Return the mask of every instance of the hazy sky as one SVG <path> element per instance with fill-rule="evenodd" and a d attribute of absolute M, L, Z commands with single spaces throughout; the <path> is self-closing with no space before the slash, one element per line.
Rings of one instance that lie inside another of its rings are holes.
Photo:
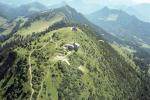
<path fill-rule="evenodd" d="M 122 4 L 120 5 L 127 4 L 133 4 L 137 3 L 135 4 L 140 3 L 150 3 L 150 0 L 0 0 L 2 2 L 12 4 L 21 4 L 35 1 L 44 3 L 45 4 L 58 3 L 63 1 L 68 2 L 84 2 L 86 4 L 102 4 L 100 3 L 109 4 L 116 4 L 114 5 L 118 4 Z"/>
<path fill-rule="evenodd" d="M 55 4 L 62 3 L 60 2 L 64 1 L 68 4 L 77 9 L 77 10 L 82 12 L 83 13 L 87 13 L 88 10 L 88 12 L 93 11 L 97 9 L 101 9 L 101 7 L 106 6 L 125 6 L 129 5 L 128 6 L 136 4 L 146 3 L 150 3 L 150 0 L 0 0 L 0 2 L 1 2 L 17 6 L 18 5 L 26 3 L 34 2 L 37 1 L 35 2 L 40 2 L 48 6 Z"/>

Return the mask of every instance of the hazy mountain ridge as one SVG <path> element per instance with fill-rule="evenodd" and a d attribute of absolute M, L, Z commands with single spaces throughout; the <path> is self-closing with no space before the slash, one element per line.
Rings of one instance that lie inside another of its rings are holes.
<path fill-rule="evenodd" d="M 140 5 L 136 5 L 134 6 L 128 7 L 125 9 L 123 10 L 127 12 L 128 12 L 128 13 L 136 16 L 142 20 L 146 22 L 150 22 L 150 14 L 146 12 L 149 12 L 150 10 L 150 4 L 138 4 Z"/>
<path fill-rule="evenodd" d="M 48 8 L 40 3 L 36 2 L 34 2 L 32 3 L 23 5 L 16 7 L 15 7 L 1 3 L 0 4 L 0 16 L 2 16 L 10 20 L 15 18 L 19 16 L 26 16 L 31 15 L 38 12 L 45 10 L 49 9 Z"/>
<path fill-rule="evenodd" d="M 1 26 L 8 21 L 6 20 L 8 19 L 3 18 L 5 17 L 0 16 L 0 26 Z"/>
<path fill-rule="evenodd" d="M 136 50 L 136 52 L 135 56 L 141 57 L 139 58 L 142 59 L 146 59 L 143 61 L 145 62 L 139 65 L 143 66 L 149 66 L 148 63 L 149 65 L 148 61 L 150 60 L 149 56 L 150 54 L 148 46 L 149 47 L 150 40 L 149 42 L 150 32 L 150 23 L 146 22 L 143 22 L 136 17 L 128 14 L 125 12 L 120 10 L 114 9 L 110 9 L 106 7 L 101 10 L 90 15 L 88 17 L 92 22 L 101 27 L 113 36 L 119 39 L 121 41 L 116 41 L 114 38 L 113 41 L 114 41 L 125 46 L 129 46 L 135 50 Z M 105 38 L 107 38 L 107 40 L 111 40 L 112 39 L 104 35 Z M 111 43 L 113 43 L 112 40 Z"/>
<path fill-rule="evenodd" d="M 97 26 L 100 22 L 101 21 L 105 21 L 102 24 L 106 22 L 106 23 L 108 22 L 109 23 L 116 24 L 121 27 L 125 28 L 125 30 L 136 33 L 137 34 L 143 34 L 145 35 L 150 33 L 150 28 L 149 30 L 150 24 L 150 23 L 146 22 L 142 22 L 141 20 L 137 19 L 137 17 L 136 16 L 132 16 L 128 14 L 127 13 L 120 10 L 110 9 L 106 7 L 101 10 L 97 12 L 93 13 L 89 15 L 89 19 L 91 19 L 92 21 L 96 20 L 94 21 L 98 21 L 97 24 Z M 94 18 L 92 19 L 92 17 L 96 17 L 94 20 Z M 111 17 L 113 18 L 108 18 Z"/>

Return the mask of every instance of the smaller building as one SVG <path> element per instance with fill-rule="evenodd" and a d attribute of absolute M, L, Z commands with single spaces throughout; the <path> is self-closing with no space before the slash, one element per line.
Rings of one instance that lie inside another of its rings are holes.
<path fill-rule="evenodd" d="M 99 42 L 103 42 L 104 44 L 104 40 L 98 40 Z"/>
<path fill-rule="evenodd" d="M 71 30 L 76 32 L 77 31 L 77 27 L 75 26 L 74 26 L 71 28 L 73 29 Z"/>
<path fill-rule="evenodd" d="M 76 43 L 72 43 L 70 44 L 66 44 L 65 43 L 64 48 L 70 51 L 74 50 L 77 51 L 78 51 L 79 47 L 80 49 L 80 44 Z"/>
<path fill-rule="evenodd" d="M 74 49 L 74 45 L 70 44 L 66 44 L 65 46 L 64 44 L 64 48 L 70 51 L 72 51 Z"/>
<path fill-rule="evenodd" d="M 76 50 L 77 52 L 80 47 L 80 44 L 76 43 L 73 43 L 74 48 L 75 52 Z"/>

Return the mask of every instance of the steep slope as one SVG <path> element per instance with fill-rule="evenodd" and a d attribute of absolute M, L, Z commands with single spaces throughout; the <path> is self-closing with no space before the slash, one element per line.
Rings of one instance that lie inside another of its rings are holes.
<path fill-rule="evenodd" d="M 144 67 L 148 65 L 150 60 L 149 56 L 150 56 L 149 48 L 150 46 L 150 27 L 150 23 L 143 22 L 138 19 L 134 16 L 130 16 L 130 15 L 120 10 L 110 9 L 106 7 L 101 10 L 90 15 L 88 17 L 92 22 L 106 30 L 107 32 L 111 33 L 111 35 L 119 39 L 119 41 L 114 39 L 109 38 L 106 36 L 105 36 L 109 41 L 109 39 L 122 45 L 127 47 L 128 46 L 133 49 L 136 50 L 136 54 L 135 54 L 138 58 L 139 59 L 144 59 L 144 64 L 139 64 Z M 111 42 L 112 44 L 112 41 Z M 143 54 L 144 53 L 146 54 Z"/>
<path fill-rule="evenodd" d="M 107 99 L 131 99 L 135 100 L 148 99 L 149 88 L 142 81 L 143 77 L 138 70 L 135 70 L 130 63 L 129 63 L 120 55 L 95 31 L 91 28 L 86 25 L 86 23 L 79 24 L 74 20 L 78 21 L 76 17 L 80 15 L 72 14 L 68 15 L 68 10 L 71 11 L 70 7 L 66 7 L 69 9 L 61 9 L 61 11 L 57 9 L 51 12 L 46 12 L 38 15 L 32 16 L 28 22 L 25 26 L 20 28 L 1 46 L 0 51 L 0 98 L 5 100 L 50 100 L 64 100 L 62 99 L 68 100 L 72 99 L 75 100 L 90 99 L 88 100 Z M 57 19 L 61 17 L 62 18 L 52 23 L 53 19 Z M 37 25 L 41 25 L 41 27 L 37 26 Z M 42 24 L 40 22 L 42 19 Z M 34 28 L 36 26 L 39 28 Z"/>
<path fill-rule="evenodd" d="M 28 18 L 24 17 L 19 17 L 11 21 L 7 21 L 0 26 L 1 31 L 0 32 L 0 43 L 1 43 L 9 39 L 12 35 L 18 31 L 18 29 L 19 29 L 25 25 L 25 23 L 27 23 Z"/>

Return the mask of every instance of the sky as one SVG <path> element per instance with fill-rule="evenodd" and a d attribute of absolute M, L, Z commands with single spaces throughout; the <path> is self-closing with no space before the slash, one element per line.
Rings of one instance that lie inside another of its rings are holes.
<path fill-rule="evenodd" d="M 120 5 L 125 4 L 133 4 L 146 3 L 150 3 L 150 0 L 0 0 L 2 2 L 12 4 L 17 4 L 17 5 L 26 3 L 31 2 L 37 1 L 38 2 L 45 3 L 43 4 L 58 3 L 64 1 L 69 3 L 74 2 L 82 2 L 86 4 L 92 4 L 92 5 L 104 3 L 105 4 L 111 4 L 115 5 L 122 4 Z"/>
<path fill-rule="evenodd" d="M 77 10 L 82 12 L 83 13 L 87 13 L 91 11 L 93 11 L 99 9 L 100 9 L 105 6 L 114 7 L 112 6 L 119 7 L 128 6 L 133 5 L 145 3 L 150 3 L 150 0 L 0 0 L 0 2 L 6 3 L 8 4 L 17 6 L 23 4 L 33 2 L 39 2 L 48 6 L 60 3 L 64 1 L 71 6 L 77 9 Z"/>

